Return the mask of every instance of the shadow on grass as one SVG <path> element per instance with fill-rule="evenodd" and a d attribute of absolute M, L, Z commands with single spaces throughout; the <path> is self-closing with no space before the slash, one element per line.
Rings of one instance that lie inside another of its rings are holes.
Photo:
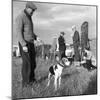
<path fill-rule="evenodd" d="M 41 83 L 42 82 L 48 78 L 47 74 L 46 76 L 43 77 L 38 80 L 37 79 L 37 83 Z"/>
<path fill-rule="evenodd" d="M 89 85 L 86 91 L 85 90 L 83 94 L 88 95 L 97 94 L 97 75 L 92 77 L 91 78 L 91 82 L 90 80 Z"/>

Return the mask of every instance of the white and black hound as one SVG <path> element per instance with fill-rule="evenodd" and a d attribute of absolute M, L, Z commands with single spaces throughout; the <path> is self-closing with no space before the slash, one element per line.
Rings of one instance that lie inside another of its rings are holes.
<path fill-rule="evenodd" d="M 70 60 L 69 62 L 67 58 L 62 58 L 62 60 L 58 63 L 55 65 L 50 66 L 49 71 L 48 78 L 48 82 L 47 87 L 48 87 L 50 83 L 51 77 L 54 77 L 54 82 L 55 90 L 57 90 L 57 81 L 58 79 L 59 88 L 61 84 L 61 75 L 64 68 L 70 66 Z"/>

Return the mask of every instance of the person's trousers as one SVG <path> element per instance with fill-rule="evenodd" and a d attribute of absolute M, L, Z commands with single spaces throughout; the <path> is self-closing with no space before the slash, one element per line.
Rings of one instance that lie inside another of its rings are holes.
<path fill-rule="evenodd" d="M 35 48 L 33 43 L 27 42 L 28 51 L 30 59 L 30 67 L 31 65 L 30 70 L 30 74 L 29 81 L 31 82 L 35 80 L 35 76 L 36 62 L 36 53 Z"/>
<path fill-rule="evenodd" d="M 59 51 L 59 60 L 61 60 L 64 56 L 65 58 L 65 51 Z"/>
<path fill-rule="evenodd" d="M 80 59 L 81 61 L 80 52 L 77 45 L 75 45 L 74 48 L 74 52 L 75 56 L 74 57 L 74 61 L 80 61 Z"/>
<path fill-rule="evenodd" d="M 35 80 L 35 74 L 36 62 L 35 58 L 36 60 L 36 55 L 35 48 L 33 43 L 27 42 L 27 45 L 26 45 L 28 49 L 28 52 L 24 52 L 22 47 L 20 43 L 19 44 L 20 51 L 22 59 L 22 67 L 21 71 L 22 75 L 22 84 L 24 85 L 25 84 L 29 84 L 27 83 L 31 82 Z"/>

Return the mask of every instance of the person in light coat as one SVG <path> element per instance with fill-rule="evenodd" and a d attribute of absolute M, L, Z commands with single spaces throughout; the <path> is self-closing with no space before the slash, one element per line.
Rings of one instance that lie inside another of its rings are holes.
<path fill-rule="evenodd" d="M 74 55 L 75 53 L 74 61 L 76 61 L 76 62 L 81 60 L 79 49 L 80 45 L 80 38 L 79 33 L 76 29 L 76 26 L 74 26 L 76 25 L 72 26 L 73 35 L 72 36 L 74 49 Z"/>

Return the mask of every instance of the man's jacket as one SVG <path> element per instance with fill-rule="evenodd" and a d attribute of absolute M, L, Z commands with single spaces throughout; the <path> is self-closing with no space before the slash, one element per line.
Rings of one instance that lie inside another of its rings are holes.
<path fill-rule="evenodd" d="M 21 41 L 19 42 L 23 45 L 22 46 L 26 45 L 26 41 L 30 42 L 34 41 L 35 38 L 36 40 L 36 34 L 35 36 L 34 31 L 33 26 L 34 28 L 32 21 L 31 16 L 28 15 L 26 11 L 27 10 L 25 10 L 21 12 L 21 15 L 20 13 L 18 17 L 17 15 L 16 22 L 16 30 L 18 37 L 18 41 Z"/>
<path fill-rule="evenodd" d="M 79 46 L 80 45 L 80 41 L 79 32 L 77 31 L 75 31 L 73 38 L 73 43 L 74 47 L 75 45 Z"/>

